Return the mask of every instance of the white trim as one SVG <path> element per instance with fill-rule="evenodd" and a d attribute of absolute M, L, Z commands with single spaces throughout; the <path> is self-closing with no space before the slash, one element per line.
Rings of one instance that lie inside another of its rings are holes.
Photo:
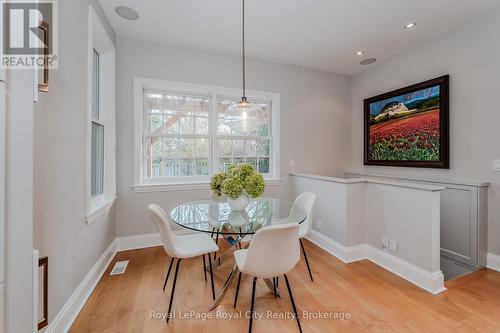
<path fill-rule="evenodd" d="M 148 234 L 143 234 L 130 236 L 120 237 L 116 237 L 116 245 L 117 251 L 124 251 L 138 249 L 153 247 L 162 245 L 160 233 L 152 233 Z"/>
<path fill-rule="evenodd" d="M 176 191 L 206 190 L 210 192 L 209 182 L 189 182 L 185 183 L 162 183 L 140 184 L 135 184 L 130 187 L 137 193 L 165 192 Z M 266 186 L 279 186 L 282 179 L 277 179 L 275 180 L 265 180 Z"/>
<path fill-rule="evenodd" d="M 98 219 L 101 215 L 107 214 L 114 204 L 116 197 L 114 197 L 114 198 L 108 201 L 103 203 L 100 207 L 95 208 L 93 211 L 89 212 L 86 216 L 86 223 L 89 224 L 93 222 Z"/>
<path fill-rule="evenodd" d="M 364 178 L 339 178 L 308 174 L 296 173 L 290 173 L 289 175 L 291 176 L 307 178 L 320 180 L 338 183 L 348 184 L 359 183 L 364 183 L 381 184 L 391 186 L 422 190 L 429 191 L 441 191 L 446 188 L 442 186 L 428 185 L 417 183 L 413 183 L 391 180 L 376 179 Z"/>
<path fill-rule="evenodd" d="M 444 276 L 441 271 L 429 272 L 406 261 L 382 250 L 366 244 L 366 249 L 367 259 L 387 270 L 399 276 L 434 295 L 436 295 L 447 290 L 444 285 Z"/>
<path fill-rule="evenodd" d="M 6 87 L 6 83 L 0 80 L 0 284 L 5 282 L 6 252 L 6 185 L 6 146 L 7 142 L 6 129 Z M 0 298 L 0 303 L 5 302 L 4 298 Z M 0 333 L 2 328 L 0 323 Z"/>
<path fill-rule="evenodd" d="M 311 230 L 307 238 L 313 243 L 339 259 L 345 263 L 350 263 L 365 259 L 366 259 L 366 254 L 365 245 L 363 244 L 355 246 L 347 247 L 331 239 L 315 230 Z"/>
<path fill-rule="evenodd" d="M 332 182 L 346 184 L 361 183 L 365 183 L 365 179 L 363 178 L 341 178 L 324 176 L 311 174 L 306 174 L 294 172 L 288 174 L 291 176 L 293 176 L 307 178 Z"/>
<path fill-rule="evenodd" d="M 162 246 L 161 236 L 159 232 L 155 233 L 143 234 L 129 236 L 117 237 L 116 240 L 116 246 L 117 252 L 148 248 L 158 246 Z M 178 235 L 190 234 L 197 233 L 194 231 L 189 229 L 183 228 L 178 229 L 174 229 L 174 233 Z M 219 238 L 223 238 L 223 235 L 219 235 Z"/>
<path fill-rule="evenodd" d="M 210 97 L 212 105 L 211 110 L 215 110 L 214 106 L 215 100 L 214 96 L 241 96 L 241 90 L 234 88 L 215 86 L 188 83 L 164 80 L 135 77 L 134 82 L 133 94 L 134 102 L 134 170 L 134 187 L 137 187 L 148 184 L 143 179 L 142 171 L 143 167 L 143 158 L 142 154 L 143 146 L 144 114 L 144 89 L 166 90 L 175 92 L 184 93 L 204 94 Z M 247 90 L 246 94 L 249 99 L 258 99 L 271 100 L 272 105 L 271 124 L 271 133 L 272 151 L 270 159 L 272 169 L 269 177 L 273 179 L 280 179 L 280 146 L 279 142 L 280 138 L 280 93 L 267 92 L 252 90 Z M 209 134 L 211 142 L 209 162 L 209 177 L 216 172 L 215 167 L 217 163 L 214 160 L 213 156 L 217 156 L 215 149 L 215 141 L 218 137 L 215 132 L 217 118 L 213 111 L 209 116 Z M 167 180 L 168 183 L 173 182 L 179 182 L 174 178 Z M 194 182 L 190 179 L 185 181 L 189 184 Z M 165 181 L 156 179 L 152 181 L 164 182 Z"/>
<path fill-rule="evenodd" d="M 368 244 L 361 244 L 356 246 L 346 247 L 316 231 L 312 230 L 308 238 L 313 243 L 322 248 L 342 261 L 346 263 L 351 263 L 357 261 L 366 259 L 412 283 L 434 295 L 436 295 L 447 290 L 444 285 L 444 277 L 441 271 L 429 272 L 406 261 L 382 250 L 376 248 Z"/>
<path fill-rule="evenodd" d="M 87 90 L 86 143 L 86 218 L 86 223 L 90 224 L 111 207 L 116 195 L 115 123 L 115 98 L 116 94 L 115 69 L 116 64 L 115 51 L 115 47 L 105 30 L 104 26 L 92 5 L 89 5 L 88 16 L 88 36 L 87 69 Z M 104 166 L 103 193 L 94 197 L 91 196 L 91 140 L 92 136 L 91 132 L 92 116 L 92 87 L 93 65 L 93 52 L 94 48 L 100 53 L 100 71 L 99 69 L 100 80 L 99 87 L 100 91 L 99 98 L 100 112 L 99 123 L 104 125 Z"/>
<path fill-rule="evenodd" d="M 95 264 L 90 270 L 56 316 L 45 330 L 44 333 L 53 333 L 68 332 L 77 316 L 87 301 L 99 281 L 114 257 L 116 253 L 116 241 L 114 240 Z"/>
<path fill-rule="evenodd" d="M 192 93 L 203 93 L 209 95 L 215 92 L 219 95 L 226 96 L 241 96 L 241 89 L 228 87 L 207 85 L 165 80 L 136 77 L 134 79 L 134 86 L 144 87 L 154 89 L 166 89 L 179 92 Z M 272 99 L 279 96 L 278 93 L 253 90 L 246 90 L 247 99 Z"/>
<path fill-rule="evenodd" d="M 347 177 L 355 177 L 362 178 L 366 177 L 379 178 L 392 179 L 400 181 L 401 180 L 406 180 L 427 182 L 449 184 L 456 185 L 460 185 L 482 187 L 489 187 L 491 183 L 485 182 L 469 180 L 463 180 L 440 178 L 427 178 L 412 176 L 405 176 L 397 177 L 389 175 L 361 173 L 348 171 L 345 171 L 344 174 Z"/>
<path fill-rule="evenodd" d="M 500 272 L 500 255 L 497 255 L 492 253 L 488 253 L 487 256 L 487 268 Z"/>

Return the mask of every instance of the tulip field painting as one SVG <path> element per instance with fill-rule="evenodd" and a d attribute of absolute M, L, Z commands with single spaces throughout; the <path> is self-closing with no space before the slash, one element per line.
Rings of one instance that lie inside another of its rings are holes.
<path fill-rule="evenodd" d="M 446 76 L 365 100 L 365 164 L 400 166 L 448 168 L 448 76 Z"/>

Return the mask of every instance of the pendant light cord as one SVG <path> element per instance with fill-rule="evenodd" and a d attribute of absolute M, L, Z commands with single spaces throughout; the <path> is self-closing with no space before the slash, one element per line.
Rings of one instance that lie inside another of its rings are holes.
<path fill-rule="evenodd" d="M 245 0 L 242 0 L 242 77 L 243 85 L 242 83 L 243 92 L 242 101 L 246 101 L 246 97 L 245 70 L 246 72 L 245 65 Z"/>

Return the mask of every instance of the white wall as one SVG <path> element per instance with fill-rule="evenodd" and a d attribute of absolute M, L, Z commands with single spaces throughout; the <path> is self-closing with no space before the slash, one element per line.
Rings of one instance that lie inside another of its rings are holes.
<path fill-rule="evenodd" d="M 241 59 L 237 57 L 170 46 L 118 37 L 117 42 L 117 180 L 117 236 L 123 236 L 157 232 L 149 219 L 146 208 L 149 203 L 156 202 L 168 209 L 183 201 L 205 198 L 209 195 L 208 191 L 184 191 L 137 194 L 130 187 L 133 183 L 133 77 L 139 77 L 240 88 L 241 75 Z M 247 65 L 247 85 L 248 89 L 281 93 L 280 132 L 281 162 L 281 177 L 283 181 L 280 187 L 269 188 L 267 194 L 290 198 L 290 188 L 288 176 L 290 160 L 296 160 L 296 170 L 326 175 L 342 174 L 347 153 L 347 147 L 349 112 L 349 79 L 343 76 L 262 61 L 250 60 Z"/>
<path fill-rule="evenodd" d="M 429 272 L 435 272 L 440 271 L 440 263 L 439 259 L 440 253 L 440 199 L 439 190 L 436 191 L 417 187 L 406 187 L 398 185 L 389 185 L 385 183 L 377 183 L 367 182 L 365 186 L 365 243 L 382 250 L 382 236 L 397 241 L 399 246 L 397 253 L 390 253 Z"/>
<path fill-rule="evenodd" d="M 497 38 L 500 34 L 500 12 L 495 12 L 474 22 L 447 36 L 373 67 L 353 77 L 351 81 L 351 110 L 350 159 L 347 166 L 348 171 L 363 173 L 373 173 L 392 176 L 411 176 L 468 180 L 476 180 L 490 182 L 488 206 L 489 234 L 489 251 L 500 255 L 500 172 L 492 171 L 492 159 L 500 158 L 500 113 L 497 99 L 500 85 L 500 65 L 499 61 L 500 45 Z M 446 74 L 451 74 L 451 107 L 450 112 L 451 140 L 450 170 L 441 170 L 363 166 L 363 99 L 411 84 Z"/>
<path fill-rule="evenodd" d="M 33 72 L 29 70 L 8 70 L 7 75 L 6 134 L 6 181 L 5 220 L 6 224 L 5 233 L 5 312 L 3 316 L 5 320 L 5 327 L 0 327 L 0 331 L 5 328 L 5 332 L 32 332 L 32 312 L 33 236 L 33 79 Z"/>
<path fill-rule="evenodd" d="M 40 94 L 40 102 L 35 105 L 35 230 L 34 240 L 35 247 L 40 250 L 40 256 L 49 256 L 49 275 L 48 314 L 50 323 L 92 267 L 115 238 L 115 224 L 113 211 L 90 224 L 86 224 L 86 141 L 88 18 L 88 5 L 92 4 L 105 24 L 109 35 L 115 40 L 114 32 L 107 22 L 97 1 L 59 1 L 59 69 L 50 71 L 49 92 L 45 94 Z"/>
<path fill-rule="evenodd" d="M 308 238 L 347 263 L 365 259 L 370 260 L 434 294 L 443 291 L 444 279 L 440 269 L 440 191 L 444 188 L 413 183 L 397 182 L 362 178 L 348 179 L 299 174 L 293 174 L 291 179 L 294 196 L 307 191 L 318 195 L 313 214 L 313 231 Z M 382 246 L 382 237 L 398 241 L 398 251 L 390 251 Z"/>
<path fill-rule="evenodd" d="M 365 243 L 364 232 L 364 180 L 350 180 L 338 178 L 322 177 L 315 176 L 307 177 L 293 175 L 291 179 L 292 192 L 295 197 L 304 192 L 312 192 L 317 194 L 313 216 L 313 229 L 340 244 L 347 247 L 354 246 Z"/>

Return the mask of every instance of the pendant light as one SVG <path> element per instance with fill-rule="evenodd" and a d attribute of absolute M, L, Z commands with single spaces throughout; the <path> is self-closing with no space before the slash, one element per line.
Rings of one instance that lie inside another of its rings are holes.
<path fill-rule="evenodd" d="M 248 101 L 246 95 L 246 86 L 245 77 L 246 73 L 245 62 L 245 0 L 242 0 L 242 97 L 240 102 L 229 105 L 226 109 L 224 119 L 225 124 L 229 126 L 231 130 L 243 135 L 254 134 L 265 121 L 265 115 L 261 106 L 257 104 Z"/>

